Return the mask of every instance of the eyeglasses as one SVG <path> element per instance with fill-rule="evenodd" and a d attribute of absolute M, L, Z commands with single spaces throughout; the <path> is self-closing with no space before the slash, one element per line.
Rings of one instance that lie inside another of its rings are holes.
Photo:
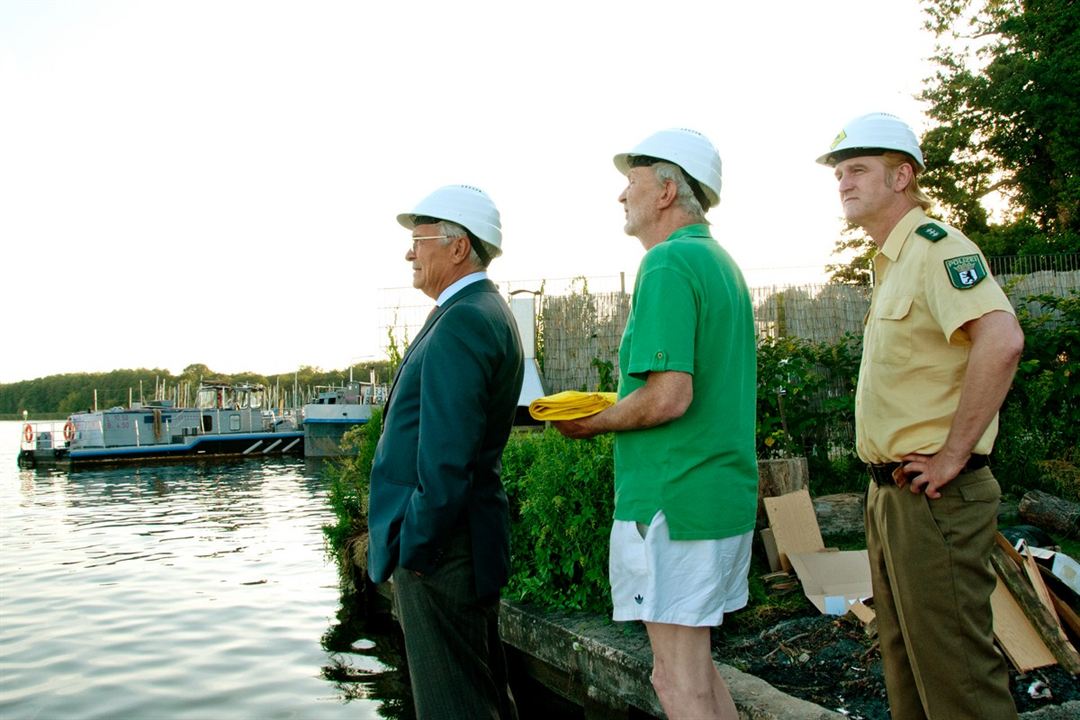
<path fill-rule="evenodd" d="M 443 239 L 447 239 L 449 237 L 446 235 L 433 235 L 429 236 L 416 236 L 412 238 L 412 250 L 415 254 L 419 243 L 423 241 Z"/>

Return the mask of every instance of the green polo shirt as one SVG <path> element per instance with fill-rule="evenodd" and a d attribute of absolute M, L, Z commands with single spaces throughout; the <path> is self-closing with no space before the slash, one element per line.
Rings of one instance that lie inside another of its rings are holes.
<path fill-rule="evenodd" d="M 711 237 L 706 224 L 685 226 L 646 253 L 639 268 L 629 317 L 620 346 L 620 399 L 643 385 L 649 372 L 676 371 L 693 375 L 693 401 L 682 417 L 658 427 L 615 434 L 615 519 L 649 523 L 659 509 L 664 511 L 673 540 L 717 539 L 741 534 L 754 529 L 758 482 L 755 449 L 756 386 L 756 344 L 750 295 L 740 271 L 726 251 Z"/>

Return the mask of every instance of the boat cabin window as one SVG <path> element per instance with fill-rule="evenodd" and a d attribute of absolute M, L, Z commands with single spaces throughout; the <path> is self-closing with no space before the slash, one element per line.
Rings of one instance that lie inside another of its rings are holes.
<path fill-rule="evenodd" d="M 208 433 L 212 432 L 213 428 L 213 419 L 212 415 L 207 414 L 202 416 L 202 426 L 203 432 Z"/>
<path fill-rule="evenodd" d="M 236 431 L 240 430 L 241 423 L 240 416 L 234 413 L 229 415 L 229 427 L 231 431 Z"/>

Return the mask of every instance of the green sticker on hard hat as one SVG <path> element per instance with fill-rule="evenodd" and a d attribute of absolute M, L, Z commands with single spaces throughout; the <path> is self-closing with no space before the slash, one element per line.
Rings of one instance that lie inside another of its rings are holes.
<path fill-rule="evenodd" d="M 830 149 L 831 150 L 835 149 L 847 136 L 845 130 L 842 129 L 831 144 Z"/>
<path fill-rule="evenodd" d="M 948 273 L 950 281 L 955 288 L 963 290 L 973 288 L 989 275 L 979 255 L 974 254 L 950 258 L 943 262 Z"/>
<path fill-rule="evenodd" d="M 935 223 L 930 222 L 920 226 L 914 231 L 919 235 L 933 242 L 937 242 L 947 236 L 947 231 Z"/>

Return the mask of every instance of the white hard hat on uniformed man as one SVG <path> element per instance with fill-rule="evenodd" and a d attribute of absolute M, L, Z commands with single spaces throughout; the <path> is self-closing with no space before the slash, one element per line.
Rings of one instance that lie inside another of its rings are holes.
<path fill-rule="evenodd" d="M 502 254 L 501 245 L 502 237 L 499 211 L 487 194 L 478 188 L 467 185 L 447 185 L 436 190 L 424 198 L 409 212 L 399 214 L 396 219 L 404 227 L 411 230 L 417 225 L 417 218 L 431 218 L 453 222 L 463 227 L 483 243 L 487 256 L 493 258 Z"/>
<path fill-rule="evenodd" d="M 878 112 L 860 116 L 849 122 L 835 138 L 828 152 L 817 158 L 817 162 L 825 165 L 834 166 L 845 159 L 866 155 L 879 155 L 886 151 L 895 151 L 907 154 L 916 162 L 919 171 L 925 170 L 924 159 L 915 134 L 907 124 L 892 114 Z"/>
<path fill-rule="evenodd" d="M 721 162 L 718 152 L 709 140 L 699 132 L 684 128 L 677 128 L 660 131 L 649 136 L 628 152 L 615 155 L 613 161 L 619 171 L 625 174 L 635 165 L 635 159 L 640 158 L 666 161 L 679 166 L 687 177 L 698 201 L 705 211 L 718 204 L 721 185 Z"/>

